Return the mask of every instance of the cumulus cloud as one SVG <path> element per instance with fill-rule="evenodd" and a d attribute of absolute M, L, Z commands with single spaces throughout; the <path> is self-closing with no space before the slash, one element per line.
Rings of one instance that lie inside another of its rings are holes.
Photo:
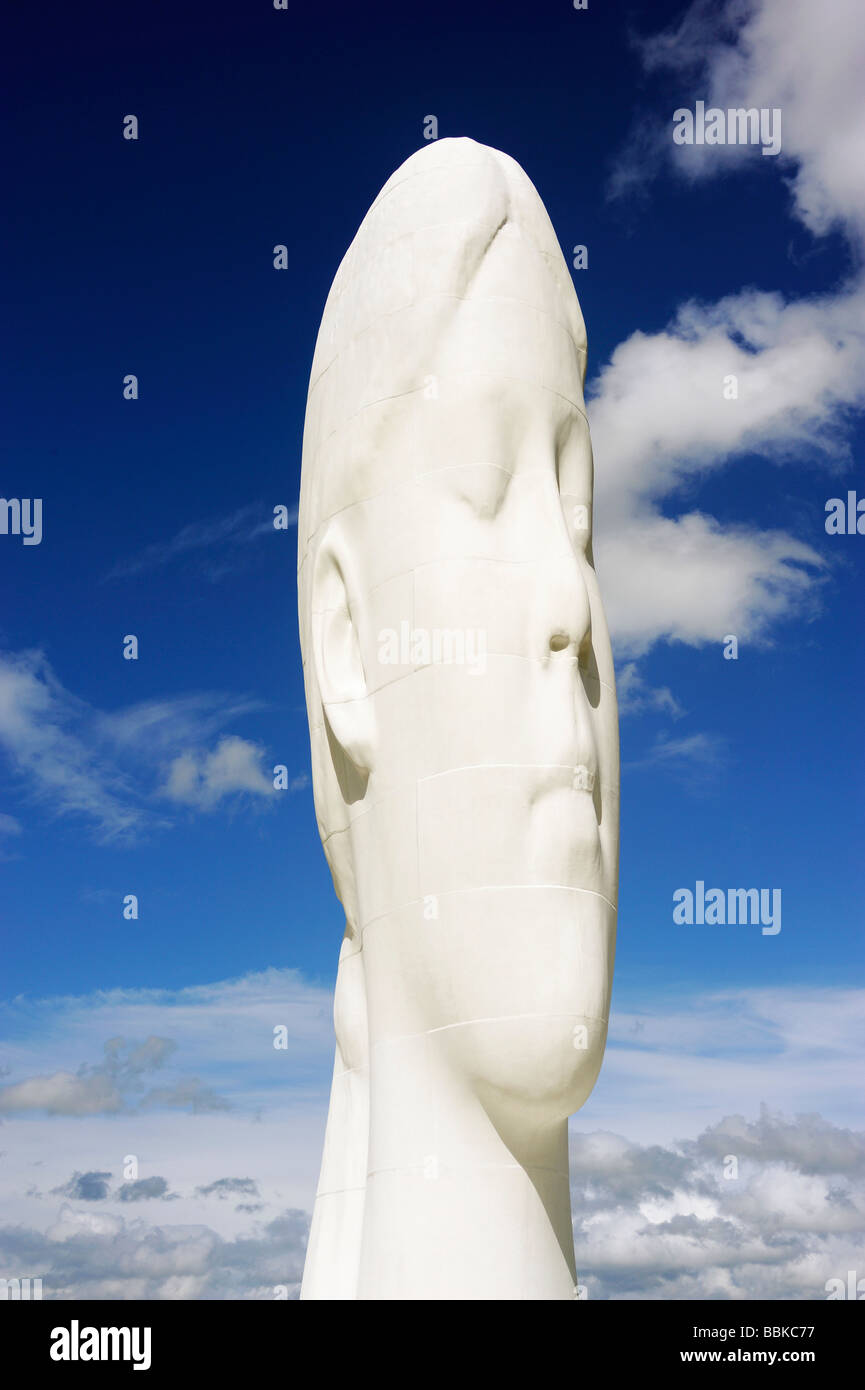
<path fill-rule="evenodd" d="M 614 173 L 613 191 L 623 191 L 652 177 L 661 161 L 668 162 L 679 175 L 696 180 L 751 161 L 771 162 L 750 145 L 676 146 L 671 139 L 673 106 L 687 105 L 692 92 L 709 107 L 781 108 L 783 120 L 782 150 L 779 160 L 793 196 L 796 215 L 817 235 L 841 225 L 859 239 L 865 230 L 865 189 L 861 175 L 862 151 L 865 146 L 865 114 L 861 78 L 865 47 L 859 0 L 833 0 L 831 19 L 809 0 L 730 0 L 720 5 L 713 0 L 699 0 L 670 28 L 635 40 L 646 72 L 673 77 L 668 92 L 682 96 L 652 122 L 637 159 L 634 152 L 620 154 Z"/>
<path fill-rule="evenodd" d="M 240 1142 L 239 1132 L 257 1111 L 278 1109 L 296 1098 L 312 1096 L 325 1105 L 333 1059 L 332 995 L 329 989 L 306 981 L 298 971 L 272 969 L 243 977 L 173 990 L 114 990 L 78 997 L 18 998 L 0 1003 L 0 1030 L 6 1037 L 7 1077 L 0 1089 L 0 1117 L 30 1117 L 26 1132 L 34 1132 L 37 1117 L 44 1119 L 45 1142 L 63 1153 L 74 1142 L 78 1169 L 105 1167 L 105 1145 L 122 1154 L 145 1142 L 154 1164 L 153 1135 L 176 1115 L 196 1124 L 196 1138 L 188 1134 L 182 1142 L 191 1149 L 199 1143 L 198 1130 L 229 1131 L 228 1117 L 237 1116 L 230 1131 Z M 88 1128 L 81 1119 L 103 1116 L 108 1124 L 122 1123 L 128 1136 L 133 1115 L 139 1140 L 100 1137 L 92 1154 L 80 1148 Z M 101 1060 L 71 1069 L 57 1067 L 59 1058 L 99 1056 Z M 294 1123 L 298 1138 L 310 1122 L 298 1115 Z M 67 1138 L 48 1138 L 47 1131 L 60 1130 Z M 276 1028 L 280 1029 L 280 1049 L 273 1047 Z M 243 1135 L 242 1151 L 247 1152 L 249 1135 Z M 168 1153 L 180 1140 L 175 1137 L 168 1145 Z"/>
<path fill-rule="evenodd" d="M 816 1115 L 788 1119 L 763 1108 L 757 1122 L 730 1115 L 692 1141 L 643 1147 L 611 1132 L 571 1136 L 572 1187 L 575 1237 L 581 1281 L 592 1299 L 826 1299 L 828 1281 L 856 1268 L 865 1228 L 865 1134 L 840 1130 Z"/>
<path fill-rule="evenodd" d="M 111 1178 L 111 1172 L 90 1171 L 83 1173 L 74 1173 L 68 1182 L 60 1187 L 52 1189 L 53 1193 L 66 1196 L 74 1200 L 85 1201 L 101 1201 L 107 1197 Z"/>
<path fill-rule="evenodd" d="M 214 751 L 198 756 L 188 752 L 180 755 L 171 763 L 162 793 L 171 800 L 206 810 L 212 810 L 221 799 L 234 793 L 248 793 L 267 797 L 276 795 L 272 779 L 267 777 L 260 766 L 263 750 L 256 744 L 235 736 L 222 738 Z"/>
<path fill-rule="evenodd" d="M 38 1111 L 56 1115 L 90 1115 L 117 1111 L 123 1108 L 123 1100 L 115 1084 L 106 1074 L 83 1076 L 61 1071 L 47 1076 L 38 1076 L 0 1088 L 0 1112 L 10 1115 Z"/>
<path fill-rule="evenodd" d="M 793 1165 L 806 1174 L 865 1174 L 865 1133 L 833 1126 L 818 1114 L 805 1114 L 791 1122 L 763 1105 L 758 1120 L 750 1122 L 741 1115 L 728 1116 L 704 1131 L 697 1141 L 697 1151 L 715 1157 L 733 1150 L 744 1157 L 767 1162 L 778 1162 Z"/>
<path fill-rule="evenodd" d="M 757 454 L 778 464 L 793 460 L 835 466 L 848 462 L 846 432 L 851 414 L 865 406 L 865 285 L 858 275 L 832 293 L 789 302 L 776 293 L 745 288 L 712 304 L 685 303 L 660 333 L 635 332 L 616 349 L 589 389 L 589 410 L 597 464 L 596 549 L 610 624 L 620 654 L 639 657 L 658 641 L 719 642 L 728 632 L 762 641 L 780 619 L 814 613 L 826 568 L 809 537 L 759 528 L 745 516 L 732 526 L 682 504 L 683 493 L 741 456 Z M 647 186 L 662 164 L 689 179 L 718 177 L 756 158 L 763 178 L 788 178 L 794 215 L 817 236 L 842 228 L 857 255 L 865 243 L 865 186 L 860 174 L 865 141 L 865 33 L 857 0 L 838 0 L 831 21 L 807 0 L 698 0 L 674 27 L 637 42 L 647 72 L 672 75 L 669 110 L 656 119 L 646 111 L 615 172 L 612 191 L 621 195 Z M 722 107 L 782 107 L 784 152 L 776 161 L 749 146 L 676 146 L 671 139 L 672 112 L 698 99 Z M 822 534 L 823 510 L 815 515 L 812 537 Z"/>
<path fill-rule="evenodd" d="M 253 1223 L 247 1233 L 227 1240 L 206 1225 L 151 1225 L 143 1221 L 128 1222 L 120 1215 L 63 1207 L 56 1222 L 43 1233 L 20 1226 L 0 1228 L 0 1268 L 43 1270 L 43 1299 L 141 1300 L 262 1299 L 298 1297 L 309 1219 L 306 1213 L 288 1208 L 270 1221 Z"/>
<path fill-rule="evenodd" d="M 15 1115 L 35 1111 L 56 1115 L 94 1115 L 141 1109 L 188 1107 L 194 1112 L 228 1109 L 230 1103 L 196 1078 L 181 1078 L 169 1086 L 146 1089 L 142 1079 L 145 1074 L 159 1068 L 176 1049 L 176 1044 L 169 1039 L 152 1036 L 140 1044 L 127 1043 L 124 1038 L 112 1038 L 104 1044 L 104 1061 L 95 1065 L 82 1064 L 76 1073 L 64 1071 L 29 1078 L 0 1088 L 0 1114 Z"/>
<path fill-rule="evenodd" d="M 228 1197 L 239 1196 L 257 1197 L 259 1193 L 256 1181 L 250 1178 L 222 1178 L 206 1185 L 200 1186 L 195 1190 L 202 1196 L 214 1195 L 223 1200 Z"/>
<path fill-rule="evenodd" d="M 570 1135 L 575 1240 L 580 1278 L 590 1299 L 826 1299 L 828 1282 L 856 1269 L 865 1229 L 865 1133 L 840 1129 L 816 1114 L 788 1118 L 763 1106 L 757 1119 L 729 1114 L 693 1139 L 644 1145 L 608 1130 Z M 229 1239 L 203 1223 L 154 1224 L 90 1205 L 107 1174 L 76 1174 L 67 1186 L 82 1207 L 68 1201 L 44 1232 L 18 1224 L 0 1227 L 0 1265 L 42 1277 L 45 1299 L 269 1299 L 298 1296 L 309 1221 L 306 1211 L 282 1208 L 271 1218 L 255 1219 Z M 199 1194 L 227 1197 L 258 1188 L 254 1180 L 228 1178 L 199 1186 Z M 234 1209 L 250 1216 L 262 1204 L 244 1203 Z"/>
<path fill-rule="evenodd" d="M 160 1176 L 154 1176 L 150 1178 L 125 1181 L 118 1189 L 116 1193 L 117 1199 L 126 1203 L 159 1198 L 171 1199 L 168 1193 L 168 1184 L 165 1178 Z"/>
<path fill-rule="evenodd" d="M 154 803 L 160 800 L 209 811 L 240 793 L 268 799 L 275 794 L 271 779 L 260 769 L 265 750 L 236 735 L 223 734 L 213 750 L 207 745 L 228 723 L 261 707 L 260 701 L 212 692 L 199 692 L 135 704 L 117 712 L 100 711 L 66 690 L 41 651 L 0 654 L 0 753 L 5 754 L 27 795 L 53 815 L 81 818 L 93 828 L 99 843 L 125 843 L 172 823 Z M 15 835 L 21 827 L 13 816 L 0 816 L 0 834 Z M 308 779 L 302 774 L 290 782 L 293 792 L 305 786 Z"/>
<path fill-rule="evenodd" d="M 101 1064 L 84 1072 L 109 1079 L 128 1109 L 88 1118 L 72 1113 L 33 1116 L 17 1128 L 0 1197 L 9 1216 L 0 1225 L 0 1266 L 44 1279 L 44 1298 L 272 1299 L 277 1285 L 296 1297 L 319 1160 L 333 1053 L 331 993 L 289 970 L 176 991 L 116 991 L 79 1000 L 14 1001 L 0 1008 L 16 1076 L 38 1059 L 68 1055 L 94 1034 L 112 1037 Z M 614 1011 L 601 1084 L 570 1127 L 577 1266 L 590 1298 L 824 1299 L 826 1282 L 855 1267 L 865 1222 L 865 1137 L 859 1128 L 863 991 L 832 989 L 757 989 L 654 1000 L 643 1012 Z M 213 1085 L 237 1102 L 232 1111 L 191 1117 L 175 1110 L 141 1111 L 157 1070 L 170 1087 L 178 1056 L 189 1057 Z M 104 1168 L 131 1149 L 166 1176 L 114 1183 Z M 26 1192 L 38 1162 L 43 1187 L 64 1199 L 60 1210 Z M 249 1165 L 251 1108 L 261 1106 L 269 1128 L 257 1132 L 255 1165 Z M 287 1027 L 286 1050 L 272 1047 L 276 1025 Z M 175 1224 L 153 1219 L 167 1210 L 179 1215 Z"/>

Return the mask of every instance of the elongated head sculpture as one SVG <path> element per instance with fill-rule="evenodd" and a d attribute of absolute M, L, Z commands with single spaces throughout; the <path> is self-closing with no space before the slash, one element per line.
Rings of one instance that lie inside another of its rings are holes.
<path fill-rule="evenodd" d="M 437 141 L 408 159 L 379 192 L 338 271 L 325 307 L 313 363 L 305 427 L 299 519 L 299 612 L 318 828 L 346 919 L 335 997 L 336 1059 L 325 1147 L 302 1290 L 303 1298 L 460 1299 L 573 1299 L 576 1281 L 569 1191 L 567 1120 L 593 1089 L 605 1046 L 614 954 L 618 843 L 618 734 L 612 658 L 592 557 L 592 451 L 584 407 L 585 331 L 574 287 L 548 217 L 533 185 L 512 158 L 467 139 Z"/>

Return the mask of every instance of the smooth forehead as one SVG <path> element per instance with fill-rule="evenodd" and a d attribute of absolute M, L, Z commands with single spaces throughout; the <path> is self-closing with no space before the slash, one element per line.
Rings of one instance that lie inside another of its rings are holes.
<path fill-rule="evenodd" d="M 518 462 L 519 450 L 544 448 L 544 441 L 581 434 L 586 343 L 584 325 L 570 275 L 542 201 L 522 169 L 503 153 L 464 139 L 438 141 L 412 156 L 387 182 L 370 209 L 337 272 L 325 308 L 313 362 L 305 428 L 301 507 L 301 547 L 337 512 L 432 468 Z"/>

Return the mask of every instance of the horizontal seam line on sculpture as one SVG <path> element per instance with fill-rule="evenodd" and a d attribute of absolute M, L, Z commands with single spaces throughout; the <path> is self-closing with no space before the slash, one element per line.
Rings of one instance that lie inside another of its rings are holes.
<path fill-rule="evenodd" d="M 418 786 L 422 783 L 459 773 L 490 768 L 499 769 L 507 768 L 514 769 L 541 769 L 545 770 L 560 769 L 572 770 L 583 764 L 572 763 L 552 762 L 494 762 L 496 763 L 467 764 L 423 777 L 415 779 Z"/>
<path fill-rule="evenodd" d="M 445 665 L 458 665 L 462 663 L 439 663 L 429 662 L 406 671 L 392 680 L 366 691 L 363 696 L 347 697 L 343 700 L 330 700 L 328 704 L 341 705 L 352 704 L 388 689 L 422 671 Z M 521 660 L 540 665 L 544 664 L 542 658 L 530 656 L 520 653 L 494 652 L 485 652 L 485 659 L 491 656 L 514 660 Z M 595 677 L 585 677 L 591 681 L 615 695 L 615 688 Z M 577 658 L 571 658 L 571 664 L 579 665 Z"/>
<path fill-rule="evenodd" d="M 513 884 L 487 885 L 438 891 L 434 893 L 422 895 L 418 898 L 409 900 L 389 912 L 381 913 L 371 918 L 359 927 L 359 934 L 362 942 L 365 932 L 371 927 L 415 906 L 419 906 L 427 897 L 446 898 L 460 894 L 513 891 L 515 889 L 549 889 L 572 893 L 579 893 L 595 897 L 606 903 L 615 914 L 618 908 L 603 894 L 595 890 L 558 884 L 541 883 L 543 884 Z"/>
<path fill-rule="evenodd" d="M 608 1020 L 602 1017 L 590 1015 L 574 1010 L 569 1012 L 559 1011 L 548 1013 L 535 1013 L 482 1017 L 453 1023 L 412 1033 L 398 1034 L 378 1041 L 371 1045 L 371 1051 L 400 1042 L 420 1038 L 428 1037 L 441 1032 L 488 1023 L 504 1023 L 528 1020 L 543 1020 L 563 1018 L 569 1019 L 576 1018 L 600 1024 L 608 1024 Z"/>
<path fill-rule="evenodd" d="M 321 1198 L 332 1196 L 337 1196 L 352 1192 L 365 1192 L 366 1188 L 365 1184 L 362 1185 L 317 1191 L 315 1195 L 316 1202 Z"/>
<path fill-rule="evenodd" d="M 384 396 L 365 403 L 349 417 L 334 427 L 318 447 L 320 452 L 321 448 L 328 443 L 335 434 L 351 425 L 363 412 L 383 403 L 418 394 L 425 387 L 419 386 L 408 390 Z M 589 423 L 586 410 L 565 394 L 541 382 L 532 382 L 530 384 L 566 402 Z M 479 375 L 494 376 L 508 382 L 523 382 L 525 378 L 478 368 L 473 368 L 460 374 L 460 378 Z M 450 376 L 439 376 L 439 380 L 450 380 Z"/>
<path fill-rule="evenodd" d="M 501 1163 L 448 1163 L 443 1160 L 441 1166 L 446 1172 L 463 1173 L 478 1171 L 497 1171 L 540 1172 L 552 1174 L 568 1181 L 569 1175 L 568 1170 L 539 1164 Z M 410 1175 L 410 1169 L 406 1167 L 384 1167 L 367 1170 L 367 1179 L 377 1175 L 394 1174 L 403 1174 Z M 420 1163 L 413 1165 L 419 1176 L 423 1176 Z M 359 1189 L 348 1188 L 344 1191 L 351 1191 Z M 434 1152 L 430 1157 L 438 1157 Z"/>
<path fill-rule="evenodd" d="M 536 558 L 520 559 L 511 559 L 483 554 L 468 553 L 455 556 L 447 556 L 421 561 L 409 570 L 400 571 L 358 592 L 357 598 L 360 605 L 369 606 L 369 600 L 399 579 L 406 579 L 419 574 L 424 570 L 445 565 L 459 565 L 471 562 L 507 566 L 532 566 L 538 563 Z M 508 474 L 514 482 L 518 481 L 518 476 L 496 464 L 486 463 L 466 465 L 451 465 L 429 470 L 415 476 L 419 478 L 452 471 L 461 471 L 467 467 L 489 467 Z M 346 612 L 345 602 L 326 606 L 310 608 L 310 617 Z M 563 560 L 584 558 L 591 569 L 594 569 L 584 551 L 571 551 Z M 542 476 L 542 469 L 521 476 L 524 483 L 537 474 Z M 301 563 L 305 563 L 309 553 L 308 549 Z M 576 495 L 559 493 L 560 497 Z"/>
<path fill-rule="evenodd" d="M 393 791 L 380 798 L 357 816 L 353 817 L 346 825 L 334 829 L 321 839 L 322 844 L 326 844 L 334 835 L 347 833 L 356 823 L 376 810 L 397 795 L 400 790 L 411 783 L 399 783 Z M 531 764 L 479 764 L 435 774 L 431 774 L 427 777 L 414 779 L 415 788 L 425 781 L 434 780 L 439 777 L 450 775 L 451 773 L 466 770 L 481 770 L 487 767 L 512 767 L 531 768 L 539 765 Z M 602 792 L 614 793 L 616 789 L 615 783 L 601 780 L 599 784 Z M 570 767 L 570 764 L 554 765 Z"/>

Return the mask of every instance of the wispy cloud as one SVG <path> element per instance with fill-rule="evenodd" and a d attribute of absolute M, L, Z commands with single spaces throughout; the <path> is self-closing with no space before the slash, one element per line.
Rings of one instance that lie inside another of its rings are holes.
<path fill-rule="evenodd" d="M 63 687 L 40 652 L 32 651 L 18 654 L 0 654 L 0 746 L 30 796 L 37 800 L 53 815 L 81 815 L 96 826 L 99 837 L 107 841 L 126 838 L 153 822 L 153 816 L 142 807 L 131 777 L 88 736 L 90 708 Z"/>
<path fill-rule="evenodd" d="M 616 685 L 619 714 L 624 715 L 641 714 L 647 711 L 666 714 L 673 719 L 679 719 L 685 712 L 668 687 L 650 687 L 635 662 L 622 663 L 616 674 Z"/>
<path fill-rule="evenodd" d="M 676 738 L 661 733 L 642 757 L 624 764 L 623 771 L 636 772 L 663 768 L 695 789 L 718 777 L 723 767 L 725 748 L 724 741 L 718 736 L 702 731 Z"/>
<path fill-rule="evenodd" d="M 172 824 L 160 802 L 210 811 L 232 799 L 253 796 L 262 803 L 276 798 L 264 748 L 252 741 L 225 732 L 213 748 L 212 740 L 232 722 L 262 707 L 262 701 L 209 691 L 144 702 L 113 713 L 98 710 L 75 696 L 61 684 L 42 653 L 29 651 L 20 653 L 0 653 L 0 752 L 5 754 L 25 793 L 53 816 L 79 816 L 91 825 L 100 843 L 125 842 Z M 20 827 L 14 816 L 0 817 L 0 834 L 14 835 Z M 304 785 L 301 773 L 290 783 L 293 791 Z"/>
<path fill-rule="evenodd" d="M 695 1127 L 731 1113 L 754 1112 L 762 1101 L 789 1112 L 821 1111 L 840 1124 L 856 1123 L 861 1115 L 859 1076 L 865 1063 L 865 1044 L 861 1027 L 865 990 L 801 987 L 692 992 L 682 999 L 647 998 L 637 1010 L 620 1007 L 613 1012 L 601 1080 L 577 1122 L 606 1125 L 632 1132 L 639 1124 L 641 1137 L 669 1137 L 671 1133 L 695 1133 Z M 683 961 L 694 948 L 687 938 L 700 928 L 678 927 Z"/>
<path fill-rule="evenodd" d="M 182 1061 L 235 1103 L 231 1111 L 198 1114 L 135 1108 L 100 1116 L 19 1114 L 0 1198 L 0 1266 L 42 1277 L 44 1298 L 273 1299 L 278 1288 L 296 1297 L 320 1153 L 332 1057 L 332 995 L 289 970 L 177 991 L 118 991 L 68 1000 L 12 1001 L 0 1010 L 14 1076 L 50 1071 L 52 1058 L 90 1053 L 96 1036 L 155 1038 L 142 1051 L 116 1046 L 109 1070 L 138 1077 L 146 1088 L 157 1057 L 169 1085 Z M 720 991 L 643 1000 L 639 1011 L 614 1012 L 602 1076 L 588 1104 L 572 1121 L 570 1141 L 577 1267 L 590 1299 L 825 1299 L 827 1281 L 856 1268 L 865 1228 L 865 1135 L 856 1127 L 863 1059 L 862 990 L 793 988 Z M 146 1153 L 151 1172 L 123 1182 L 121 1155 Z M 262 1104 L 267 1125 L 250 1140 L 251 1106 Z M 274 1025 L 286 1025 L 287 1049 L 273 1049 Z M 33 1189 L 34 1163 L 44 1190 Z M 178 1048 L 164 1050 L 169 1032 Z"/>
<path fill-rule="evenodd" d="M 0 1090 L 0 1107 L 8 1113 L 39 1109 L 56 1114 L 119 1113 L 132 1106 L 194 1103 L 204 1092 L 184 1093 L 190 1070 L 204 1076 L 208 1087 L 234 1101 L 257 1094 L 256 1071 L 266 1078 L 275 1060 L 295 1063 L 299 1084 L 304 1085 L 313 1059 L 325 1081 L 332 1058 L 332 1007 L 330 990 L 307 982 L 293 970 L 270 970 L 237 979 L 176 990 L 116 990 L 90 995 L 29 1000 L 21 996 L 0 1005 L 0 1034 L 5 1034 L 4 1056 L 11 1069 L 10 1084 Z M 100 1062 L 83 1064 L 74 1072 L 56 1070 L 61 1059 L 102 1053 Z M 274 1049 L 274 1028 L 285 1028 L 284 1046 Z M 151 1075 L 157 1071 L 166 1078 L 166 1090 L 153 1087 Z"/>
<path fill-rule="evenodd" d="M 127 577 L 170 564 L 196 553 L 218 550 L 221 558 L 201 563 L 200 570 L 206 577 L 215 580 L 236 568 L 238 562 L 236 553 L 240 548 L 265 535 L 274 533 L 273 512 L 260 504 L 247 504 L 229 514 L 187 524 L 167 540 L 154 542 L 135 554 L 119 561 L 105 577 L 109 579 Z M 297 512 L 295 507 L 289 512 L 289 524 L 296 524 Z"/>
<path fill-rule="evenodd" d="M 865 1133 L 842 1129 L 815 1113 L 789 1118 L 763 1105 L 755 1118 L 729 1113 L 691 1139 L 644 1145 L 608 1129 L 570 1135 L 570 1153 L 574 1235 L 581 1286 L 590 1300 L 824 1300 L 840 1286 L 847 1292 L 847 1270 L 857 1270 L 865 1228 Z M 263 1299 L 298 1296 L 309 1223 L 308 1212 L 267 1200 L 230 1204 L 247 1223 L 229 1239 L 214 1229 L 215 1208 L 230 1206 L 226 1199 L 258 1193 L 254 1179 L 223 1177 L 198 1187 L 194 1196 L 210 1205 L 211 1221 L 126 1221 L 121 1202 L 140 1199 L 123 1195 L 148 1186 L 142 1197 L 184 1200 L 160 1178 L 112 1187 L 108 1171 L 74 1172 L 54 1193 L 67 1199 L 43 1229 L 18 1223 L 0 1227 L 0 1260 L 4 1268 L 39 1271 L 44 1299 Z M 266 1212 L 249 1223 L 249 1213 Z"/>
<path fill-rule="evenodd" d="M 174 755 L 183 746 L 204 744 L 224 729 L 227 724 L 248 714 L 262 710 L 265 706 L 263 700 L 211 692 L 195 692 L 184 695 L 139 702 L 122 710 L 107 712 L 93 711 L 94 731 L 98 738 L 103 739 L 125 755 L 141 756 L 155 753 L 160 756 Z"/>

